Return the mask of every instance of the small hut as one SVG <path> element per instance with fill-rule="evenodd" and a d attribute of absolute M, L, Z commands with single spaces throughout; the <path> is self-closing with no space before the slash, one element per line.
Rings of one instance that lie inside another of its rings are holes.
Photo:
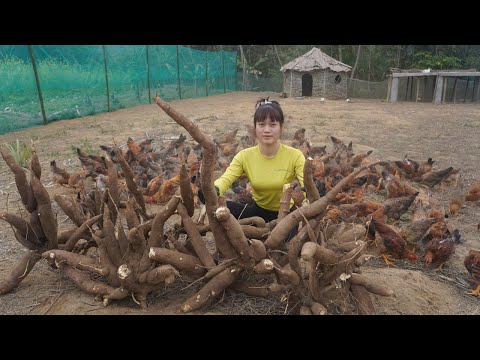
<path fill-rule="evenodd" d="M 329 99 L 347 99 L 347 72 L 351 71 L 351 66 L 345 64 L 327 55 L 317 48 L 312 48 L 310 51 L 282 66 L 280 70 L 284 73 L 283 80 L 283 90 L 286 95 L 290 97 L 307 96 L 320 96 Z"/>

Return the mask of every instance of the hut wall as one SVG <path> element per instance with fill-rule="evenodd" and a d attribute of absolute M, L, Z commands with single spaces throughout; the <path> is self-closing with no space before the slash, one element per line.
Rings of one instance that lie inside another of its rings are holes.
<path fill-rule="evenodd" d="M 324 97 L 328 99 L 343 99 L 347 98 L 347 73 L 343 72 L 335 72 L 329 69 L 324 70 L 319 70 L 310 72 L 313 81 L 312 92 L 312 96 Z M 283 90 L 288 96 L 295 97 L 302 96 L 302 76 L 307 72 L 289 71 L 285 71 L 283 79 Z M 340 75 L 341 79 L 340 83 L 336 83 L 335 79 L 337 75 Z M 290 86 L 291 88 L 291 94 L 290 91 Z"/>
<path fill-rule="evenodd" d="M 315 87 L 315 77 L 314 80 L 314 85 L 313 92 L 314 96 L 320 96 L 324 97 L 328 99 L 347 99 L 347 72 L 335 72 L 329 69 L 325 70 L 321 70 L 321 80 L 319 81 L 318 92 L 316 92 L 317 87 Z M 338 84 L 335 80 L 336 76 L 340 76 L 340 81 Z"/>

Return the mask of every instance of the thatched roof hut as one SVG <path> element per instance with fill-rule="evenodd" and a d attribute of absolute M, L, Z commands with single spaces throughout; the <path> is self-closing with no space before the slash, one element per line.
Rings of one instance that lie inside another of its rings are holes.
<path fill-rule="evenodd" d="M 317 48 L 312 48 L 310 51 L 282 66 L 280 70 L 284 73 L 283 85 L 284 91 L 288 96 L 319 96 L 331 99 L 347 98 L 347 72 L 351 71 L 351 66 L 345 64 L 327 55 Z"/>

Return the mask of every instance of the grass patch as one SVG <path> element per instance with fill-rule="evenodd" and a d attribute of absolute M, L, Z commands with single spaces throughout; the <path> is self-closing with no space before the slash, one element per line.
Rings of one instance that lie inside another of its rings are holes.
<path fill-rule="evenodd" d="M 27 168 L 29 159 L 30 159 L 33 150 L 30 144 L 26 144 L 21 142 L 17 139 L 15 143 L 6 143 L 5 146 L 6 148 L 14 158 L 17 163 L 23 168 Z"/>
<path fill-rule="evenodd" d="M 72 154 L 76 156 L 77 154 L 77 150 L 75 149 L 79 148 L 84 152 L 89 155 L 100 155 L 100 149 L 93 145 L 87 137 L 83 138 L 83 140 L 82 138 L 78 144 L 72 144 L 70 147 Z"/>

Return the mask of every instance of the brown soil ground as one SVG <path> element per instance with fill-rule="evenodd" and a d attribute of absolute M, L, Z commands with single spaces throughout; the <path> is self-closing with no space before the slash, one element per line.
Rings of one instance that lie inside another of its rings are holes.
<path fill-rule="evenodd" d="M 304 126 L 314 145 L 331 145 L 328 136 L 333 135 L 347 142 L 353 141 L 355 152 L 373 149 L 372 159 L 401 160 L 406 153 L 412 159 L 423 161 L 430 157 L 436 161 L 435 170 L 451 166 L 461 169 L 463 180 L 467 186 L 480 177 L 480 106 L 476 104 L 448 104 L 437 106 L 427 103 L 404 103 L 390 104 L 378 101 L 355 99 L 350 103 L 338 100 L 321 103 L 318 98 L 294 99 L 280 99 L 276 93 L 237 92 L 204 98 L 190 99 L 172 102 L 176 109 L 191 119 L 196 119 L 203 130 L 212 135 L 239 128 L 238 136 L 246 134 L 244 125 L 251 123 L 255 101 L 265 94 L 280 101 L 286 117 L 284 139 L 287 144 L 296 130 Z M 464 242 L 456 246 L 456 252 L 440 273 L 423 268 L 421 262 L 414 264 L 397 261 L 397 267 L 389 268 L 376 258 L 362 267 L 365 274 L 395 291 L 392 297 L 373 296 L 377 314 L 478 314 L 480 306 L 480 300 L 464 293 L 473 287 L 462 261 L 470 248 L 480 249 L 479 236 L 480 208 L 475 204 L 467 204 L 456 217 L 450 219 L 453 226 L 459 228 Z M 0 143 L 34 139 L 45 175 L 42 179 L 45 185 L 49 184 L 49 162 L 54 159 L 69 170 L 80 169 L 75 147 L 99 152 L 98 144 L 111 144 L 113 137 L 119 145 L 125 143 L 128 136 L 139 140 L 148 136 L 158 140 L 187 133 L 154 104 L 77 119 L 59 121 L 45 126 L 0 136 Z M 0 297 L 0 314 L 177 314 L 179 304 L 195 291 L 194 286 L 186 287 L 189 283 L 181 280 L 166 289 L 152 293 L 149 299 L 149 308 L 143 311 L 129 298 L 105 308 L 90 295 L 81 291 L 67 278 L 53 270 L 41 261 L 14 291 Z M 261 299 L 227 292 L 203 314 L 285 314 L 285 305 L 276 299 Z M 14 238 L 13 232 L 5 222 L 0 222 L 0 280 L 5 277 L 25 250 Z M 23 211 L 12 175 L 4 162 L 0 160 L 0 212 L 6 211 L 8 198 L 8 211 L 16 213 Z M 452 186 L 434 189 L 434 195 L 447 209 Z M 49 194 L 68 193 L 70 189 L 49 185 Z M 60 223 L 66 215 L 55 205 Z M 69 220 L 60 225 L 67 227 Z"/>

